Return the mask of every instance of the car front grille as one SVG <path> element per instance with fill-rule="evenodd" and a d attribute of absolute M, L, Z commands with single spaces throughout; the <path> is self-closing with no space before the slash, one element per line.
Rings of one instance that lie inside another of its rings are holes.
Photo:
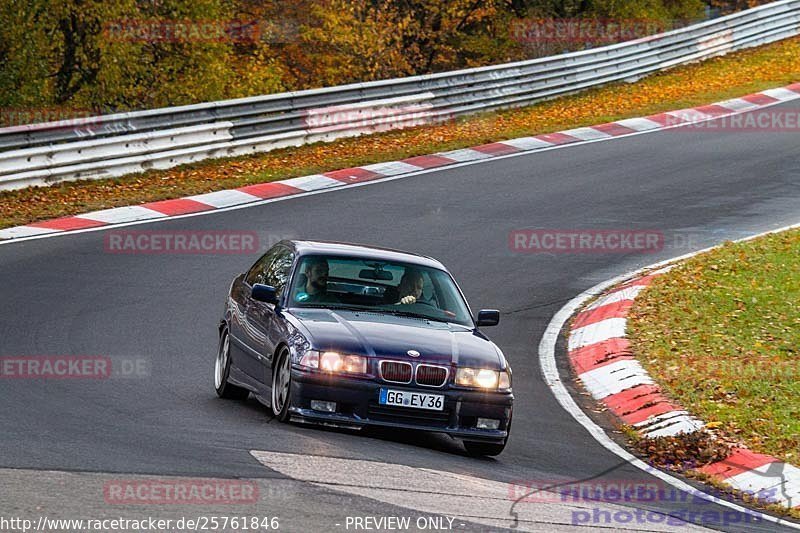
<path fill-rule="evenodd" d="M 417 365 L 416 374 L 416 382 L 418 385 L 427 386 L 440 387 L 445 384 L 449 372 L 446 367 L 423 364 Z"/>
<path fill-rule="evenodd" d="M 410 383 L 412 379 L 413 369 L 411 363 L 392 361 L 381 361 L 380 366 L 380 370 L 381 376 L 385 381 L 405 384 Z"/>

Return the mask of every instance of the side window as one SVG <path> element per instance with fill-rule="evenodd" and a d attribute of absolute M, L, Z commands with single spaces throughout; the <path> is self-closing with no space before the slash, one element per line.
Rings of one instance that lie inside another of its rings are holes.
<path fill-rule="evenodd" d="M 257 283 L 266 284 L 265 276 L 268 266 L 272 261 L 276 254 L 281 251 L 281 248 L 276 247 L 269 250 L 252 266 L 245 279 L 246 282 L 251 286 Z"/>
<path fill-rule="evenodd" d="M 294 255 L 290 250 L 284 249 L 280 249 L 271 262 L 267 266 L 264 277 L 266 281 L 264 283 L 277 289 L 278 294 L 281 294 L 288 280 L 292 264 L 294 259 Z"/>

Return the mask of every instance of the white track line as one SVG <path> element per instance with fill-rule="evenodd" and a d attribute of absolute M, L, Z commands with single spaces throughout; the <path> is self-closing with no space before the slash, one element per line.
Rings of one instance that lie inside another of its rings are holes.
<path fill-rule="evenodd" d="M 568 352 L 615 338 L 622 338 L 626 336 L 626 318 L 609 318 L 577 328 L 570 333 L 568 344 Z"/>
<path fill-rule="evenodd" d="M 392 176 L 410 173 L 422 170 L 422 167 L 417 166 L 400 161 L 393 161 L 391 162 L 379 163 L 361 166 L 359 168 L 387 176 Z"/>
<path fill-rule="evenodd" d="M 741 98 L 736 98 L 717 103 L 717 105 L 724 107 L 728 109 L 739 111 L 743 110 L 746 111 L 757 109 L 759 105 L 748 101 Z"/>
<path fill-rule="evenodd" d="M 493 156 L 470 148 L 466 148 L 445 152 L 440 152 L 432 155 L 444 157 L 458 162 L 467 163 L 473 162 L 478 160 L 493 159 L 497 158 Z"/>
<path fill-rule="evenodd" d="M 308 175 L 285 180 L 283 180 L 279 183 L 309 192 L 333 187 L 338 188 L 342 183 L 341 181 L 322 175 Z M 255 205 L 259 202 L 248 204 L 249 205 Z"/>
<path fill-rule="evenodd" d="M 589 300 L 600 295 L 609 288 L 622 282 L 639 276 L 649 270 L 660 268 L 674 262 L 690 258 L 718 247 L 715 246 L 656 263 L 638 270 L 624 274 L 598 284 L 575 297 L 559 310 L 550 321 L 539 345 L 539 359 L 545 381 L 562 407 L 599 443 L 605 448 L 630 464 L 679 489 L 717 504 L 745 513 L 757 512 L 762 519 L 800 531 L 800 525 L 774 516 L 749 509 L 698 490 L 682 480 L 656 469 L 633 455 L 610 438 L 600 426 L 590 419 L 576 403 L 564 385 L 560 378 L 556 363 L 556 345 L 561 331 L 571 316 Z M 742 238 L 733 242 L 743 242 L 763 236 L 800 227 L 800 223 Z"/>
<path fill-rule="evenodd" d="M 596 300 L 586 308 L 587 311 L 595 309 L 602 306 L 627 300 L 634 300 L 638 295 L 642 291 L 646 288 L 646 285 L 635 285 L 630 287 L 612 292 Z"/>
<path fill-rule="evenodd" d="M 560 133 L 583 140 L 598 140 L 611 138 L 612 136 L 599 130 L 589 127 L 582 127 L 558 132 Z"/>
<path fill-rule="evenodd" d="M 115 225 L 120 223 L 169 218 L 165 214 L 140 206 L 126 206 L 124 207 L 107 209 L 78 215 L 76 217 Z"/>
<path fill-rule="evenodd" d="M 769 495 L 767 499 L 784 506 L 790 506 L 800 499 L 800 482 L 796 481 L 800 478 L 800 469 L 790 464 L 774 462 L 754 468 L 750 470 L 725 479 L 724 482 L 739 490 L 755 494 L 761 492 Z M 779 473 L 771 472 L 776 466 L 783 469 Z"/>
<path fill-rule="evenodd" d="M 616 124 L 618 124 L 638 132 L 663 129 L 663 127 L 660 123 L 643 117 L 638 118 L 632 118 L 616 121 Z"/>
<path fill-rule="evenodd" d="M 532 137 L 523 137 L 509 140 L 499 141 L 503 144 L 509 145 L 519 149 L 527 151 L 536 150 L 553 146 L 553 144 L 538 138 Z"/>
<path fill-rule="evenodd" d="M 582 373 L 578 375 L 585 387 L 596 401 L 624 391 L 640 385 L 651 385 L 655 383 L 637 360 L 621 360 Z"/>
<path fill-rule="evenodd" d="M 186 197 L 187 199 L 195 201 L 218 208 L 222 208 L 240 204 L 247 202 L 251 202 L 261 200 L 256 196 L 240 191 L 234 189 L 230 189 Z"/>

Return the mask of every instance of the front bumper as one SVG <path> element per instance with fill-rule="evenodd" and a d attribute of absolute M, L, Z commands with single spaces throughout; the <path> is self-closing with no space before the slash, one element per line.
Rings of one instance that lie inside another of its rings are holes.
<path fill-rule="evenodd" d="M 503 443 L 507 437 L 512 412 L 513 396 L 511 392 L 491 392 L 456 389 L 422 387 L 308 372 L 292 368 L 292 398 L 291 419 L 295 421 L 350 428 L 361 428 L 367 426 L 378 426 L 439 432 L 468 441 Z M 379 392 L 382 387 L 444 395 L 444 411 L 433 411 L 409 408 L 382 406 L 378 404 Z M 310 400 L 337 402 L 337 413 L 328 413 L 311 410 Z M 500 420 L 499 429 L 493 430 L 475 428 L 479 417 Z"/>

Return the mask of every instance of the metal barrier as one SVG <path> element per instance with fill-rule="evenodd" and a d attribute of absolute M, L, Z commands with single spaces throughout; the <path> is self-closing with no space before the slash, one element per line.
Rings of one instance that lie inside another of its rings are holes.
<path fill-rule="evenodd" d="M 69 128 L 60 123 L 45 123 L 0 129 L 0 189 L 12 189 L 79 179 L 97 179 L 169 167 L 215 157 L 234 156 L 435 122 L 471 113 L 521 106 L 615 81 L 634 81 L 652 72 L 754 46 L 765 44 L 800 34 L 800 0 L 784 0 L 669 32 L 599 48 L 527 61 L 450 72 L 168 108 L 98 116 L 71 121 Z"/>

